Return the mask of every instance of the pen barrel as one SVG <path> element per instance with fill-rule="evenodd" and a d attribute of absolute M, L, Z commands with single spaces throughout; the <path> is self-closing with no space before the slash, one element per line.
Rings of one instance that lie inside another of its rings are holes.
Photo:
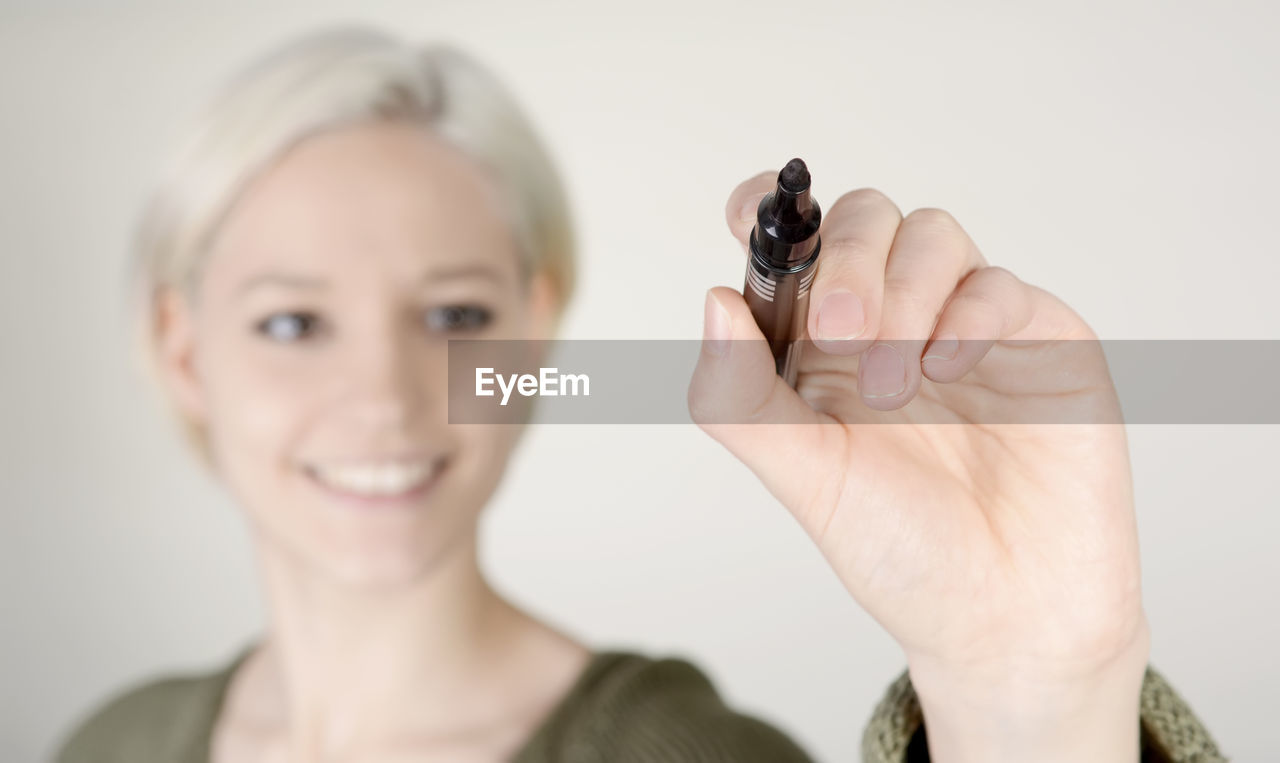
<path fill-rule="evenodd" d="M 816 261 L 821 245 L 816 239 L 812 253 L 806 260 L 792 267 L 782 268 L 770 263 L 761 252 L 753 230 L 750 243 L 750 255 L 743 292 L 754 319 L 764 335 L 775 360 L 776 371 L 790 387 L 795 387 L 801 350 L 808 314 L 810 285 L 817 270 Z"/>

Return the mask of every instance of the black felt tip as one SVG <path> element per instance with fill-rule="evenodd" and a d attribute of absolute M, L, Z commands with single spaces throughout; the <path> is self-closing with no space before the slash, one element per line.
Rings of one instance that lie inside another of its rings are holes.
<path fill-rule="evenodd" d="M 778 178 L 778 186 L 788 193 L 797 194 L 809 189 L 811 179 L 806 164 L 799 158 L 792 158 L 781 171 Z"/>

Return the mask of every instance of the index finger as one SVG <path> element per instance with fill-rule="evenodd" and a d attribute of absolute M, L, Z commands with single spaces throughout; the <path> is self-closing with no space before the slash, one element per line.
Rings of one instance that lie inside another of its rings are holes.
<path fill-rule="evenodd" d="M 776 187 L 779 170 L 766 170 L 755 175 L 739 184 L 731 193 L 725 207 L 725 217 L 731 232 L 743 247 L 745 253 L 750 234 L 756 222 L 756 211 L 762 198 Z"/>

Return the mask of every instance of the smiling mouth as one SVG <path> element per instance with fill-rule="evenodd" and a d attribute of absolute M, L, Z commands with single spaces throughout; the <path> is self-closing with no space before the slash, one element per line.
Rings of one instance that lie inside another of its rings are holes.
<path fill-rule="evenodd" d="M 303 470 L 313 483 L 332 495 L 364 505 L 400 504 L 422 498 L 438 483 L 440 476 L 449 463 L 447 457 L 440 457 L 431 462 L 421 461 L 358 462 L 337 465 L 305 465 Z"/>

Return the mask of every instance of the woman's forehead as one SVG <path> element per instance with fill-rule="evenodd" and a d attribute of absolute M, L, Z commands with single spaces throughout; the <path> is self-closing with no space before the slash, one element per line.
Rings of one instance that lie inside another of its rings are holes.
<path fill-rule="evenodd" d="M 210 264 L 230 277 L 259 268 L 375 268 L 384 265 L 413 269 L 479 264 L 514 269 L 515 240 L 494 179 L 466 156 L 418 126 L 403 124 L 370 124 L 344 128 L 310 137 L 294 147 L 248 185 L 229 212 L 213 243 Z"/>

